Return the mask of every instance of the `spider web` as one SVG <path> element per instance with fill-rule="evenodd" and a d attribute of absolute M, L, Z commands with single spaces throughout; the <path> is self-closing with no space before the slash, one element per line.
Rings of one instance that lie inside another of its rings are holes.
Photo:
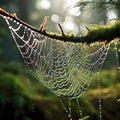
<path fill-rule="evenodd" d="M 26 26 L 8 17 L 3 17 L 6 21 L 8 25 L 11 32 L 13 38 L 26 64 L 32 66 L 38 77 L 38 80 L 41 82 L 54 93 L 58 96 L 64 96 L 70 99 L 76 99 L 83 93 L 87 90 L 96 72 L 97 71 L 101 68 L 104 62 L 109 49 L 109 45 L 98 45 L 82 47 L 84 46 L 80 43 L 63 42 L 55 39 L 50 38 L 34 31 L 29 28 Z"/>

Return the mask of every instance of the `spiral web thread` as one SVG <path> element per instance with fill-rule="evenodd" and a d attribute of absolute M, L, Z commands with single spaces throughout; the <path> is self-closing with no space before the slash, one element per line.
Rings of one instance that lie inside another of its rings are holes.
<path fill-rule="evenodd" d="M 62 42 L 55 39 L 52 39 L 46 36 L 40 35 L 42 34 L 37 33 L 24 25 L 23 25 L 9 17 L 3 17 L 6 21 L 8 25 L 11 32 L 13 38 L 23 58 L 25 63 L 33 67 L 39 79 L 38 80 L 44 84 L 46 86 L 54 93 L 59 96 L 62 96 L 69 97 L 69 99 L 74 99 L 78 98 L 81 94 L 87 90 L 89 86 L 91 81 L 95 74 L 97 70 L 99 70 L 102 66 L 104 62 L 109 49 L 109 45 L 100 45 L 84 47 L 79 43 Z"/>

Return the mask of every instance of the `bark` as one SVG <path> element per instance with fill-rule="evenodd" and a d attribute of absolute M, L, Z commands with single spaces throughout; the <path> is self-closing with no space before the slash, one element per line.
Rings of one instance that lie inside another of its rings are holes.
<path fill-rule="evenodd" d="M 15 20 L 28 28 L 29 28 L 34 31 L 38 33 L 51 38 L 54 39 L 66 42 L 80 43 L 85 44 L 91 44 L 97 42 L 101 42 L 106 44 L 107 43 L 114 41 L 117 42 L 115 41 L 119 42 L 120 34 L 120 20 L 118 20 L 112 24 L 106 25 L 91 25 L 90 27 L 86 27 L 87 32 L 83 35 L 78 36 L 70 35 L 66 35 L 62 29 L 61 25 L 60 28 L 62 34 L 52 33 L 48 32 L 44 27 L 42 30 L 37 29 L 30 25 L 25 22 L 21 21 L 15 14 L 11 14 L 4 10 L 0 8 L 0 15 L 3 16 L 11 18 L 14 20 Z"/>

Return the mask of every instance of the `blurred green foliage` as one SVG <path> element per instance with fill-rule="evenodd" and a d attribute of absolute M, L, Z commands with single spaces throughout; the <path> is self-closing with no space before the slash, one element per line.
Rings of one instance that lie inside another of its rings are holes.
<path fill-rule="evenodd" d="M 118 84 L 119 83 L 120 77 L 118 69 L 115 67 L 114 67 L 109 70 L 102 70 L 100 73 L 100 79 L 102 88 L 105 88 L 114 86 Z M 98 80 L 97 82 L 98 76 L 96 75 L 94 79 L 92 81 L 91 88 L 95 88 L 94 89 L 96 88 L 98 83 L 97 84 Z"/>
<path fill-rule="evenodd" d="M 30 92 L 29 90 L 29 86 L 27 83 L 22 81 L 27 81 L 24 75 L 25 74 L 21 74 L 21 72 L 24 73 L 25 72 L 24 69 L 21 69 L 20 65 L 15 64 L 17 65 L 15 67 L 7 64 L 8 65 L 0 65 L 0 104 L 0 119 L 3 120 L 39 120 L 37 119 L 44 120 L 52 120 L 53 116 L 54 116 L 57 120 L 59 116 L 56 114 L 54 115 L 55 112 L 59 112 L 58 108 L 55 107 L 57 106 L 51 103 L 53 102 L 49 97 L 45 97 L 41 95 L 37 95 L 36 96 L 37 90 L 36 91 L 36 93 Z M 36 88 L 37 87 L 33 85 L 36 84 L 34 83 L 30 85 L 33 86 Z M 36 86 L 38 87 L 37 89 L 39 89 L 40 86 Z M 50 106 L 51 110 L 50 112 L 49 108 Z M 24 71 L 21 71 L 22 70 Z M 52 108 L 51 106 L 52 105 Z"/>
<path fill-rule="evenodd" d="M 35 80 L 33 72 L 28 73 L 28 76 L 30 76 L 30 80 L 26 75 L 26 72 L 24 68 L 19 64 L 15 64 L 14 66 L 11 64 L 7 64 L 5 65 L 1 64 L 0 67 L 0 118 L 1 120 L 5 119 L 6 120 L 39 120 L 37 119 L 44 120 L 53 120 L 53 118 L 56 120 L 61 120 L 61 115 L 63 120 L 67 120 L 67 116 L 64 110 L 59 102 L 59 98 L 53 94 L 45 87 L 36 80 Z M 106 119 L 113 120 L 114 117 L 117 120 L 119 120 L 119 114 L 120 106 L 118 101 L 117 101 L 120 97 L 120 84 L 118 84 L 119 78 L 119 73 L 114 70 L 116 69 L 114 69 L 110 71 L 102 71 L 100 78 L 102 82 L 101 86 L 101 90 L 102 108 L 103 119 Z M 89 116 L 89 118 L 87 117 L 82 117 L 85 119 L 91 120 L 96 119 L 94 120 L 99 119 L 98 100 L 98 94 L 97 77 L 92 81 L 91 86 L 88 91 L 79 98 L 80 106 L 83 113 L 83 116 Z M 79 110 L 77 104 L 74 99 L 71 101 L 72 107 L 72 112 L 73 120 L 79 119 Z M 66 99 L 63 99 L 64 104 L 67 106 L 68 102 Z M 29 79 L 30 85 L 29 87 L 28 81 Z"/>
<path fill-rule="evenodd" d="M 35 79 L 35 76 L 33 71 L 27 74 L 26 76 L 26 71 L 24 67 L 22 65 L 20 57 L 17 49 L 12 38 L 5 22 L 0 17 L 0 120 L 56 120 L 67 120 L 67 116 L 64 110 L 60 104 L 59 102 L 59 98 L 53 94 L 45 87 Z M 119 82 L 120 78 L 119 72 L 116 70 L 118 69 L 113 66 L 117 66 L 116 61 L 115 52 L 111 50 L 106 61 L 104 62 L 106 63 L 104 69 L 100 74 L 101 88 L 102 110 L 103 116 L 103 120 L 119 120 L 120 102 L 116 101 L 120 99 L 120 86 Z M 93 81 L 92 79 L 91 85 L 88 91 L 80 97 L 79 102 L 80 100 L 80 107 L 83 113 L 83 119 L 94 120 L 95 120 L 99 119 L 98 100 L 98 88 L 97 77 L 95 77 Z M 21 0 L 9 1 L 5 0 L 1 0 L 0 3 L 0 7 L 1 7 L 11 12 L 11 11 L 19 13 L 18 16 L 26 21 L 27 21 L 30 15 L 29 11 L 31 11 L 35 10 L 34 5 L 33 6 L 34 1 L 30 2 Z M 72 112 L 73 120 L 79 119 L 79 111 L 75 101 L 73 99 L 72 108 Z M 44 14 L 48 14 L 46 10 L 45 12 L 41 12 L 42 16 Z M 66 100 L 64 100 L 65 104 L 69 102 Z M 25 2 L 24 6 L 20 5 Z M 53 29 L 53 23 L 51 26 L 52 26 Z M 109 68 L 109 70 L 107 69 L 105 68 Z M 42 21 L 42 19 L 39 20 Z M 24 13 L 25 10 L 25 15 Z"/>

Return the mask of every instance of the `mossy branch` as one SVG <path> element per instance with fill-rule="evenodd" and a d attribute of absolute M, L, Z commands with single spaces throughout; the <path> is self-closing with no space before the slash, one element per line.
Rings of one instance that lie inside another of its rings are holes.
<path fill-rule="evenodd" d="M 113 24 L 103 25 L 94 25 L 94 27 L 89 28 L 88 26 L 86 31 L 87 31 L 84 35 L 78 36 L 69 35 L 63 34 L 62 35 L 60 34 L 47 32 L 46 30 L 37 29 L 19 19 L 20 18 L 17 18 L 16 14 L 11 14 L 4 10 L 0 8 L 0 16 L 4 17 L 13 18 L 11 19 L 15 20 L 21 24 L 36 32 L 40 34 L 51 38 L 54 39 L 66 42 L 80 43 L 85 44 L 89 44 L 97 42 L 110 43 L 108 42 L 116 41 L 116 38 L 120 38 L 120 20 L 116 20 L 116 22 L 112 23 Z M 65 33 L 62 30 L 61 26 L 59 26 L 61 29 L 62 33 Z"/>

